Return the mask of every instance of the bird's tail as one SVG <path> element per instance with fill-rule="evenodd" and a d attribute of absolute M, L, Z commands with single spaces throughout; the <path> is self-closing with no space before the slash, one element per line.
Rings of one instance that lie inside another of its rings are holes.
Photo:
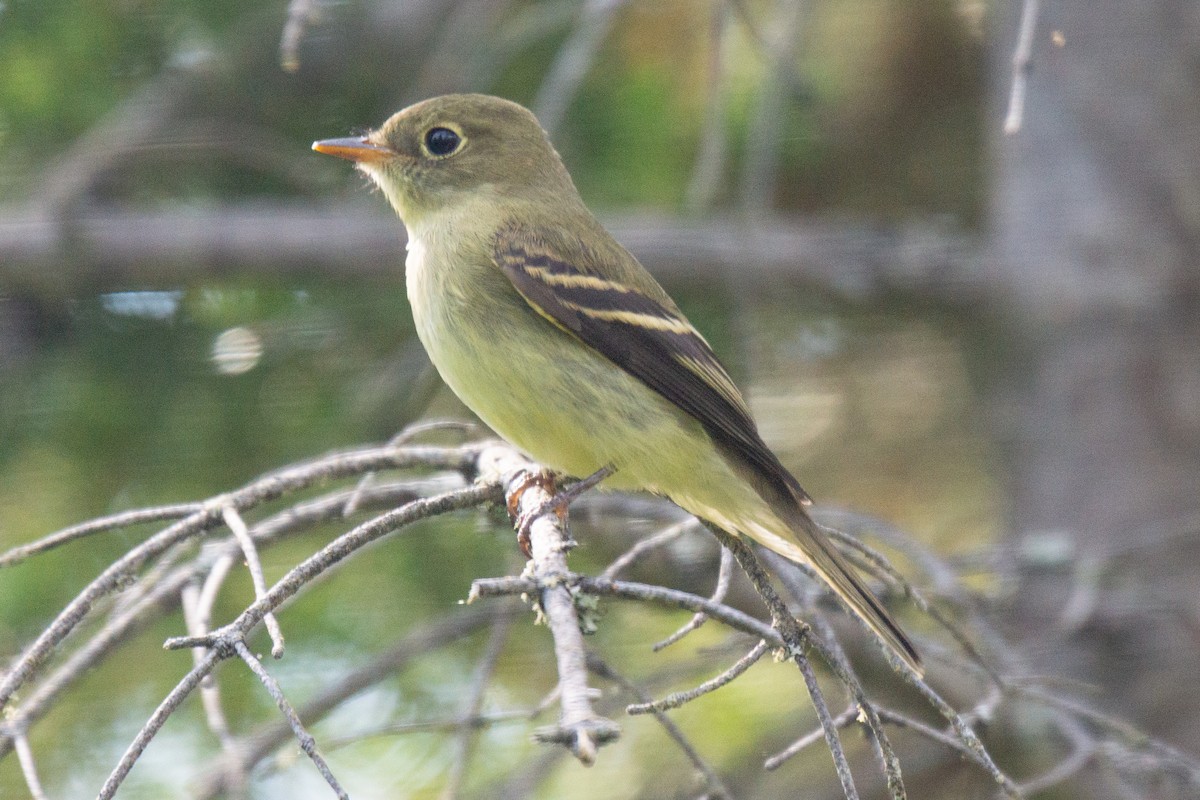
<path fill-rule="evenodd" d="M 800 506 L 776 510 L 783 512 L 792 537 L 786 538 L 760 527 L 744 532 L 765 546 L 792 561 L 810 566 L 848 607 L 859 617 L 909 666 L 920 675 L 924 675 L 921 660 L 912 642 L 847 561 L 813 519 Z"/>

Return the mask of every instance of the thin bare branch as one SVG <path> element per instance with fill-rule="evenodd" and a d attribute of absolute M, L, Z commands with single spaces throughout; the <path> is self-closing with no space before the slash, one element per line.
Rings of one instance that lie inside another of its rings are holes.
<path fill-rule="evenodd" d="M 783 639 L 769 624 L 723 604 L 715 603 L 704 597 L 682 591 L 654 585 L 577 576 L 573 583 L 584 593 L 642 602 L 648 602 L 695 612 L 701 612 L 732 628 L 769 641 L 775 646 L 783 646 Z M 473 582 L 468 602 L 488 597 L 509 596 L 533 593 L 538 589 L 536 583 L 526 578 L 500 578 L 496 579 L 478 579 Z"/>
<path fill-rule="evenodd" d="M 0 555 L 0 568 L 13 565 L 30 557 L 93 534 L 153 522 L 176 519 L 192 515 L 202 510 L 202 503 L 182 503 L 127 511 L 95 519 L 57 531 L 31 543 L 15 547 Z"/>
<path fill-rule="evenodd" d="M 813 612 L 809 618 L 818 635 L 812 638 L 814 647 L 819 651 L 837 678 L 849 692 L 857 708 L 858 716 L 872 734 L 874 745 L 893 800 L 903 800 L 906 796 L 900 763 L 888 736 L 872 702 L 828 620 L 822 615 Z M 794 564 L 772 552 L 764 551 L 764 555 L 788 592 L 796 599 L 803 598 L 820 583 L 810 580 L 801 586 L 798 579 L 800 572 Z"/>
<path fill-rule="evenodd" d="M 771 614 L 773 627 L 778 630 L 786 645 L 787 658 L 796 664 L 801 673 L 825 737 L 846 800 L 857 800 L 858 796 L 851 771 L 839 738 L 838 729 L 834 724 L 815 674 L 804 650 L 815 641 L 808 626 L 793 617 L 771 584 L 770 580 L 750 546 L 739 537 L 706 522 L 707 526 L 723 545 L 732 552 Z"/>
<path fill-rule="evenodd" d="M 626 711 L 631 715 L 659 712 L 677 708 L 695 699 L 724 686 L 733 681 L 761 658 L 770 648 L 766 641 L 761 640 L 748 653 L 719 675 L 689 691 L 671 694 L 659 701 L 645 702 L 628 706 Z"/>
<path fill-rule="evenodd" d="M 670 525 L 652 536 L 639 540 L 623 554 L 613 561 L 597 576 L 601 578 L 613 579 L 624 570 L 643 557 L 677 538 L 683 533 L 698 524 L 695 518 Z"/>
<path fill-rule="evenodd" d="M 773 770 L 780 766 L 786 761 L 824 738 L 825 734 L 823 727 L 818 727 L 794 742 L 782 751 L 764 761 L 764 769 Z M 844 728 L 856 719 L 860 713 L 857 707 L 853 705 L 846 709 L 833 719 L 833 724 L 840 729 Z"/>
<path fill-rule="evenodd" d="M 957 738 L 957 745 L 972 754 L 969 758 L 989 773 L 1005 794 L 1013 798 L 1020 798 L 1024 796 L 1014 781 L 998 767 L 968 722 L 931 687 L 922 679 L 914 679 L 910 677 L 910 681 L 926 699 L 942 716 L 948 720 Z M 881 712 L 881 719 L 888 720 Z"/>
<path fill-rule="evenodd" d="M 207 725 L 220 744 L 225 762 L 231 766 L 229 788 L 231 794 L 239 797 L 244 795 L 248 777 L 245 765 L 241 762 L 240 753 L 223 710 L 219 688 L 214 675 L 209 674 L 201 681 L 199 691 Z M 193 580 L 184 586 L 181 596 L 184 619 L 189 635 L 200 636 L 209 633 L 209 610 L 203 606 L 204 600 L 203 593 Z M 199 666 L 207 654 L 205 648 L 192 648 L 194 666 Z M 214 573 L 219 569 L 228 570 L 227 565 L 232 564 L 232 558 L 221 558 L 214 564 Z"/>
<path fill-rule="evenodd" d="M 1000 673 L 963 628 L 943 612 L 936 603 L 892 565 L 888 558 L 856 536 L 829 525 L 821 524 L 821 528 L 825 533 L 851 551 L 862 555 L 873 568 L 872 572 L 896 586 L 920 608 L 952 636 L 964 653 L 998 685 L 1004 683 Z M 826 518 L 836 515 L 854 523 L 857 528 L 886 538 L 889 544 L 895 546 L 919 564 L 934 581 L 937 596 L 968 612 L 972 629 L 995 641 L 999 639 L 992 629 L 972 611 L 970 602 L 953 572 L 947 569 L 942 561 L 903 534 L 884 522 L 853 512 L 823 509 L 820 516 Z"/>
<path fill-rule="evenodd" d="M 237 509 L 227 503 L 221 510 L 223 520 L 233 534 L 241 549 L 250 575 L 257 600 L 261 600 L 265 596 L 267 589 L 261 564 L 256 547 L 246 524 Z M 284 638 L 278 622 L 273 613 L 267 612 L 262 618 L 272 642 L 272 656 L 276 659 L 282 658 L 284 651 Z"/>
<path fill-rule="evenodd" d="M 334 776 L 323 756 L 318 751 L 315 740 L 307 730 L 273 678 L 250 651 L 243 640 L 239 639 L 232 644 L 235 652 L 259 679 L 272 697 L 281 713 L 287 721 L 300 745 L 301 749 L 313 762 L 322 776 L 333 790 L 340 800 L 349 800 L 349 796 Z"/>
<path fill-rule="evenodd" d="M 334 681 L 298 709 L 299 718 L 312 723 L 321 719 L 349 698 L 404 669 L 412 660 L 461 640 L 493 621 L 497 613 L 495 609 L 458 607 L 453 612 L 410 631 L 386 650 L 363 665 Z M 241 757 L 246 765 L 256 765 L 291 737 L 291 727 L 281 719 L 267 725 L 239 742 Z M 229 765 L 218 764 L 200 783 L 195 792 L 195 800 L 209 800 L 226 794 L 230 786 Z M 511 615 L 517 610 L 515 606 L 503 610 Z"/>
<path fill-rule="evenodd" d="M 709 790 L 707 797 L 732 800 L 732 796 L 714 769 L 699 753 L 669 716 L 659 709 L 651 707 L 650 711 L 672 739 L 704 777 Z M 588 660 L 589 668 L 596 674 L 616 683 L 638 700 L 638 705 L 650 707 L 654 705 L 646 694 L 629 680 L 617 673 L 602 660 L 591 653 Z"/>
<path fill-rule="evenodd" d="M 211 609 L 220 584 L 240 553 L 236 541 L 204 548 L 200 557 L 177 568 L 144 595 L 108 620 L 103 627 L 41 681 L 21 703 L 8 709 L 8 722 L 0 725 L 0 758 L 12 748 L 12 739 L 7 730 L 20 730 L 44 716 L 57 698 L 119 644 L 174 607 L 173 602 L 187 583 L 206 576 L 199 603 L 206 631 L 210 628 Z M 257 523 L 252 530 L 255 540 L 261 544 L 318 523 L 338 518 L 348 492 L 338 491 L 325 496 L 307 500 Z M 391 507 L 408 502 L 419 496 L 411 489 L 415 482 L 384 484 L 368 491 L 361 502 L 364 507 Z"/>
<path fill-rule="evenodd" d="M 707 598 L 664 587 L 613 580 L 619 571 L 695 522 L 680 522 L 637 544 L 595 579 L 570 573 L 564 554 L 573 544 L 543 482 L 528 483 L 519 472 L 535 468 L 506 447 L 471 445 L 453 449 L 385 447 L 338 454 L 266 475 L 236 491 L 187 508 L 188 514 L 135 546 L 72 602 L 89 603 L 138 581 L 82 644 L 64 650 L 62 661 L 20 695 L 0 723 L 0 757 L 14 749 L 34 798 L 43 796 L 26 737 L 32 724 L 99 658 L 182 599 L 189 636 L 169 640 L 168 646 L 198 646 L 193 669 L 160 705 L 109 777 L 100 797 L 112 796 L 170 713 L 198 685 L 208 721 L 225 753 L 201 790 L 201 797 L 234 796 L 245 790 L 251 770 L 293 733 L 310 753 L 316 750 L 304 729 L 354 693 L 428 649 L 407 640 L 402 650 L 335 684 L 310 703 L 249 737 L 232 737 L 217 700 L 213 668 L 236 653 L 272 688 L 244 640 L 256 625 L 345 558 L 414 520 L 502 499 L 502 487 L 525 490 L 514 503 L 528 519 L 534 557 L 523 576 L 477 580 L 470 598 L 524 594 L 539 598 L 551 629 L 559 675 L 555 693 L 562 716 L 547 738 L 568 744 L 584 763 L 617 728 L 594 710 L 608 712 L 618 695 L 597 699 L 578 669 L 580 662 L 640 698 L 628 713 L 657 712 L 666 729 L 709 780 L 708 795 L 723 796 L 726 790 L 662 711 L 730 682 L 771 648 L 781 648 L 800 670 L 822 726 L 767 761 L 769 769 L 823 737 L 831 752 L 844 797 L 857 797 L 841 737 L 846 728 L 861 722 L 882 764 L 892 800 L 905 797 L 899 761 L 884 728 L 902 726 L 981 767 L 1011 797 L 1064 783 L 1093 763 L 1113 771 L 1113 781 L 1137 783 L 1155 775 L 1187 787 L 1200 786 L 1200 767 L 1194 758 L 1151 738 L 1132 725 L 1049 689 L 1048 681 L 1021 675 L 1012 657 L 999 657 L 1003 670 L 991 671 L 968 646 L 952 647 L 945 636 L 923 648 L 942 668 L 977 681 L 983 690 L 966 712 L 955 710 L 927 683 L 889 655 L 889 661 L 950 724 L 940 729 L 914 713 L 883 707 L 866 691 L 828 617 L 820 585 L 802 580 L 797 570 L 761 554 L 771 568 L 770 577 L 744 541 L 726 535 L 714 594 Z M 583 648 L 579 622 L 589 596 L 634 600 L 687 610 L 698 619 L 705 616 L 762 640 L 730 669 L 690 692 L 675 694 L 655 703 Z M 454 754 L 445 788 L 446 797 L 455 797 L 473 761 L 476 733 L 482 727 L 535 714 L 529 710 L 484 712 L 482 705 L 513 609 L 460 609 L 425 641 L 448 643 L 490 622 L 495 626 L 463 704 L 444 719 L 404 722 L 336 740 L 338 746 L 372 735 L 434 730 L 452 733 Z M 990 650 L 1003 650 L 1002 641 L 977 607 L 984 599 L 958 585 L 952 566 L 895 530 L 869 523 L 864 527 L 922 569 L 936 588 L 919 590 L 882 553 L 848 535 L 830 531 L 856 562 L 936 620 L 939 604 L 952 614 L 963 639 L 982 637 Z M 212 609 L 223 582 L 241 555 L 254 562 L 262 548 L 286 534 L 344 516 L 349 510 L 385 507 L 393 509 L 352 528 L 268 587 L 259 572 L 255 601 L 222 629 L 210 630 Z M 1052 706 L 1054 723 L 1067 743 L 1056 764 L 1020 786 L 999 770 L 970 726 L 999 716 L 1006 702 Z M 348 478 L 399 465 L 450 468 L 453 490 L 422 498 L 421 493 L 446 486 L 445 476 L 335 490 L 294 504 L 247 527 L 241 513 L 329 478 Z M 742 565 L 769 610 L 775 627 L 723 604 L 735 558 Z M 836 684 L 850 693 L 851 705 L 833 718 L 822 693 Z M 94 531 L 153 519 L 130 512 L 74 528 Z M 819 653 L 832 672 L 823 689 L 804 651 Z M 225 522 L 234 534 L 197 548 L 196 538 Z M 775 591 L 777 580 L 806 619 L 800 624 Z M 490 475 L 479 485 L 461 489 L 462 476 Z M 38 671 L 30 649 L 14 665 Z M 4 688 L 25 683 L 9 674 Z M 604 515 L 624 512 L 609 502 Z M 286 705 L 276 685 L 271 695 Z"/>
<path fill-rule="evenodd" d="M 101 788 L 97 800 L 111 800 L 138 759 L 169 717 L 221 660 L 229 657 L 232 653 L 213 650 L 181 680 L 160 704 L 139 732 Z"/>
<path fill-rule="evenodd" d="M 444 430 L 453 430 L 469 433 L 477 431 L 478 426 L 468 421 L 450 420 L 432 420 L 410 425 L 405 428 L 388 441 L 387 446 L 392 447 L 399 447 L 408 444 L 418 437 L 428 432 Z M 354 514 L 357 510 L 365 491 L 373 485 L 378 473 L 374 471 L 369 471 L 363 475 L 346 502 L 343 512 L 343 516 L 348 517 Z"/>
<path fill-rule="evenodd" d="M 728 591 L 732 574 L 733 556 L 727 548 L 721 546 L 717 581 L 714 591 L 710 598 L 714 602 L 719 603 L 723 601 Z M 699 628 L 707 620 L 707 616 L 701 613 L 697 613 L 686 623 L 669 636 L 652 645 L 652 651 L 657 652 L 679 641 L 689 633 Z"/>
<path fill-rule="evenodd" d="M 14 695 L 36 672 L 55 647 L 71 633 L 98 600 L 124 585 L 126 579 L 149 561 L 167 551 L 179 542 L 200 535 L 222 523 L 221 509 L 229 503 L 241 511 L 321 482 L 354 475 L 373 469 L 421 466 L 456 469 L 471 467 L 478 451 L 471 448 L 388 448 L 384 447 L 339 453 L 267 475 L 235 491 L 203 504 L 202 509 L 183 518 L 127 552 L 108 567 L 68 604 L 58 615 L 19 656 L 0 682 L 0 709 L 4 708 Z"/>
<path fill-rule="evenodd" d="M 247 634 L 271 611 L 277 608 L 315 578 L 368 544 L 413 522 L 453 510 L 472 507 L 486 501 L 499 500 L 500 490 L 495 484 L 482 483 L 475 486 L 427 498 L 418 499 L 366 522 L 339 537 L 289 571 L 261 598 L 241 612 L 235 620 L 209 635 L 198 637 L 174 637 L 163 643 L 166 650 L 202 646 L 215 646 L 235 633 Z"/>

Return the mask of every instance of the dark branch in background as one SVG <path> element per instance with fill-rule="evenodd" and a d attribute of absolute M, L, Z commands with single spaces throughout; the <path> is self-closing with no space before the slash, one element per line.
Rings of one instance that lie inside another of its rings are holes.
<path fill-rule="evenodd" d="M 300 49 L 305 30 L 319 16 L 318 0 L 291 0 L 289 3 L 287 17 L 281 37 L 280 48 L 280 65 L 284 71 L 292 73 L 298 71 L 300 64 Z"/>
<path fill-rule="evenodd" d="M 64 530 L 0 556 L 0 564 L 12 564 L 55 546 L 84 546 L 80 539 L 146 523 L 174 521 L 113 562 L 13 663 L 2 682 L 9 707 L 0 729 L 0 757 L 15 749 L 32 796 L 44 796 L 27 734 L 93 666 L 154 620 L 184 608 L 187 633 L 167 646 L 197 648 L 194 664 L 139 732 L 99 794 L 111 798 L 159 729 L 195 689 L 201 689 L 206 721 L 225 753 L 200 789 L 201 798 L 245 790 L 250 772 L 290 737 L 300 743 L 337 793 L 341 791 L 308 730 L 347 699 L 435 648 L 446 646 L 489 624 L 493 630 L 465 703 L 452 720 L 412 722 L 380 730 L 379 735 L 434 729 L 452 731 L 457 743 L 448 792 L 454 793 L 471 768 L 474 732 L 483 726 L 532 720 L 542 709 L 484 712 L 483 700 L 513 620 L 512 606 L 483 601 L 502 596 L 534 598 L 548 625 L 558 667 L 559 723 L 537 738 L 563 744 L 585 764 L 600 756 L 597 747 L 616 738 L 618 727 L 597 709 L 621 710 L 615 698 L 599 699 L 587 683 L 588 672 L 621 688 L 629 713 L 652 713 L 707 782 L 710 796 L 729 796 L 722 780 L 666 712 L 703 698 L 744 674 L 771 648 L 798 667 L 821 726 L 766 762 L 773 769 L 820 738 L 828 745 L 845 798 L 857 797 L 851 761 L 839 734 L 850 725 L 865 726 L 893 798 L 906 797 L 898 754 L 885 729 L 899 726 L 978 766 L 1010 796 L 1062 784 L 1094 762 L 1113 764 L 1128 782 L 1172 781 L 1188 790 L 1200 789 L 1200 764 L 1190 757 L 1087 705 L 1013 671 L 1007 660 L 995 661 L 1005 644 L 944 561 L 885 523 L 828 509 L 819 515 L 904 553 L 928 582 L 905 577 L 874 547 L 833 530 L 835 541 L 879 582 L 881 595 L 908 598 L 950 634 L 950 647 L 928 636 L 920 642 L 932 665 L 962 686 L 974 683 L 981 698 L 970 712 L 957 712 L 934 688 L 891 657 L 893 666 L 947 725 L 940 727 L 875 698 L 857 673 L 829 614 L 823 588 L 789 564 L 771 561 L 775 579 L 763 570 L 753 550 L 738 538 L 714 530 L 723 547 L 714 594 L 704 597 L 664 586 L 617 580 L 616 575 L 693 527 L 695 522 L 666 522 L 660 533 L 644 538 L 595 578 L 570 572 L 565 558 L 572 542 L 544 487 L 535 466 L 500 444 L 435 447 L 412 445 L 410 432 L 386 446 L 338 453 L 270 473 L 237 490 L 200 502 L 116 514 Z M 423 519 L 454 510 L 499 503 L 506 493 L 528 524 L 533 558 L 523 575 L 476 579 L 470 591 L 479 608 L 463 608 L 409 635 L 359 670 L 331 680 L 322 694 L 293 706 L 244 644 L 247 636 L 316 580 L 368 544 Z M 580 630 L 596 624 L 590 608 L 603 597 L 686 610 L 695 616 L 670 640 L 679 641 L 702 620 L 737 631 L 733 664 L 718 675 L 704 658 L 704 681 L 656 701 L 598 653 L 588 653 Z M 1055 708 L 1058 731 L 1069 746 L 1060 762 L 1021 785 L 996 765 L 970 726 L 1005 704 Z M 376 511 L 269 586 L 255 578 L 256 599 L 233 620 L 210 630 L 211 609 L 231 570 L 260 550 L 315 525 Z M 246 735 L 229 730 L 212 670 L 230 657 L 251 667 L 279 705 L 284 721 Z M 724 603 L 735 559 L 767 606 L 770 623 Z M 247 513 L 329 482 L 349 482 L 251 520 Z M 835 716 L 827 706 L 818 667 L 851 699 Z M 107 605 L 114 612 L 80 643 L 71 634 L 82 620 Z M 595 506 L 619 520 L 621 503 L 605 497 Z M 48 654 L 64 651 L 54 670 L 42 671 Z M 180 543 L 204 536 L 204 546 L 180 551 Z M 543 768 L 532 767 L 525 779 L 538 781 Z M 628 503 L 634 514 L 646 511 L 641 500 Z M 776 579 L 793 607 L 775 589 Z"/>
<path fill-rule="evenodd" d="M 567 40 L 560 49 L 543 82 L 533 103 L 532 108 L 545 130 L 553 137 L 564 119 L 568 108 L 589 70 L 611 26 L 613 18 L 626 0 L 584 0 L 577 20 Z"/>
<path fill-rule="evenodd" d="M 795 74 L 795 64 L 805 3 L 800 0 L 775 0 L 775 18 L 770 26 L 774 42 L 764 43 L 764 50 L 771 55 L 766 77 L 757 88 L 758 95 L 746 139 L 745 165 L 741 178 L 739 208 L 748 215 L 760 215 L 775 207 L 775 198 L 784 138 L 788 95 L 784 90 Z M 737 2 L 738 8 L 747 20 L 742 4 Z"/>

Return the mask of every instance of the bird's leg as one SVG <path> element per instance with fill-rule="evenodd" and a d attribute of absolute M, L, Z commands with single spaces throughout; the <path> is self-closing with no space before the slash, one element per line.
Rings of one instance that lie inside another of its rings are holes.
<path fill-rule="evenodd" d="M 510 494 L 507 508 L 518 534 L 517 541 L 522 552 L 527 558 L 531 557 L 529 534 L 532 523 L 538 517 L 552 510 L 565 522 L 569 504 L 585 492 L 615 472 L 615 466 L 607 465 L 561 491 L 556 491 L 555 481 L 553 475 L 544 471 L 527 474 L 522 486 Z M 521 496 L 526 490 L 536 485 L 552 495 L 550 499 L 535 509 L 518 515 L 517 510 Z"/>

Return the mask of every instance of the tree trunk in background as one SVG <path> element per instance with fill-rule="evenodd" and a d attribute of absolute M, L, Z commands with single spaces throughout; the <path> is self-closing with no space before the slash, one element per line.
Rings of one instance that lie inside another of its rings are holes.
<path fill-rule="evenodd" d="M 1020 3 L 1013 2 L 995 19 L 989 123 L 993 140 L 992 207 L 987 282 L 1000 298 L 1018 351 L 997 379 L 996 416 L 1008 458 L 1013 536 L 1024 544 L 1071 543 L 1071 555 L 1056 566 L 1051 558 L 1022 583 L 1013 607 L 1014 636 L 1026 644 L 1030 670 L 1081 677 L 1106 689 L 1098 701 L 1194 753 L 1200 725 L 1196 664 L 1200 662 L 1200 523 L 1200 169 L 1200 4 L 1180 2 L 1129 3 L 1122 0 L 1067 0 L 1041 4 L 1023 129 L 1009 137 L 1000 130 L 1008 96 Z"/>

